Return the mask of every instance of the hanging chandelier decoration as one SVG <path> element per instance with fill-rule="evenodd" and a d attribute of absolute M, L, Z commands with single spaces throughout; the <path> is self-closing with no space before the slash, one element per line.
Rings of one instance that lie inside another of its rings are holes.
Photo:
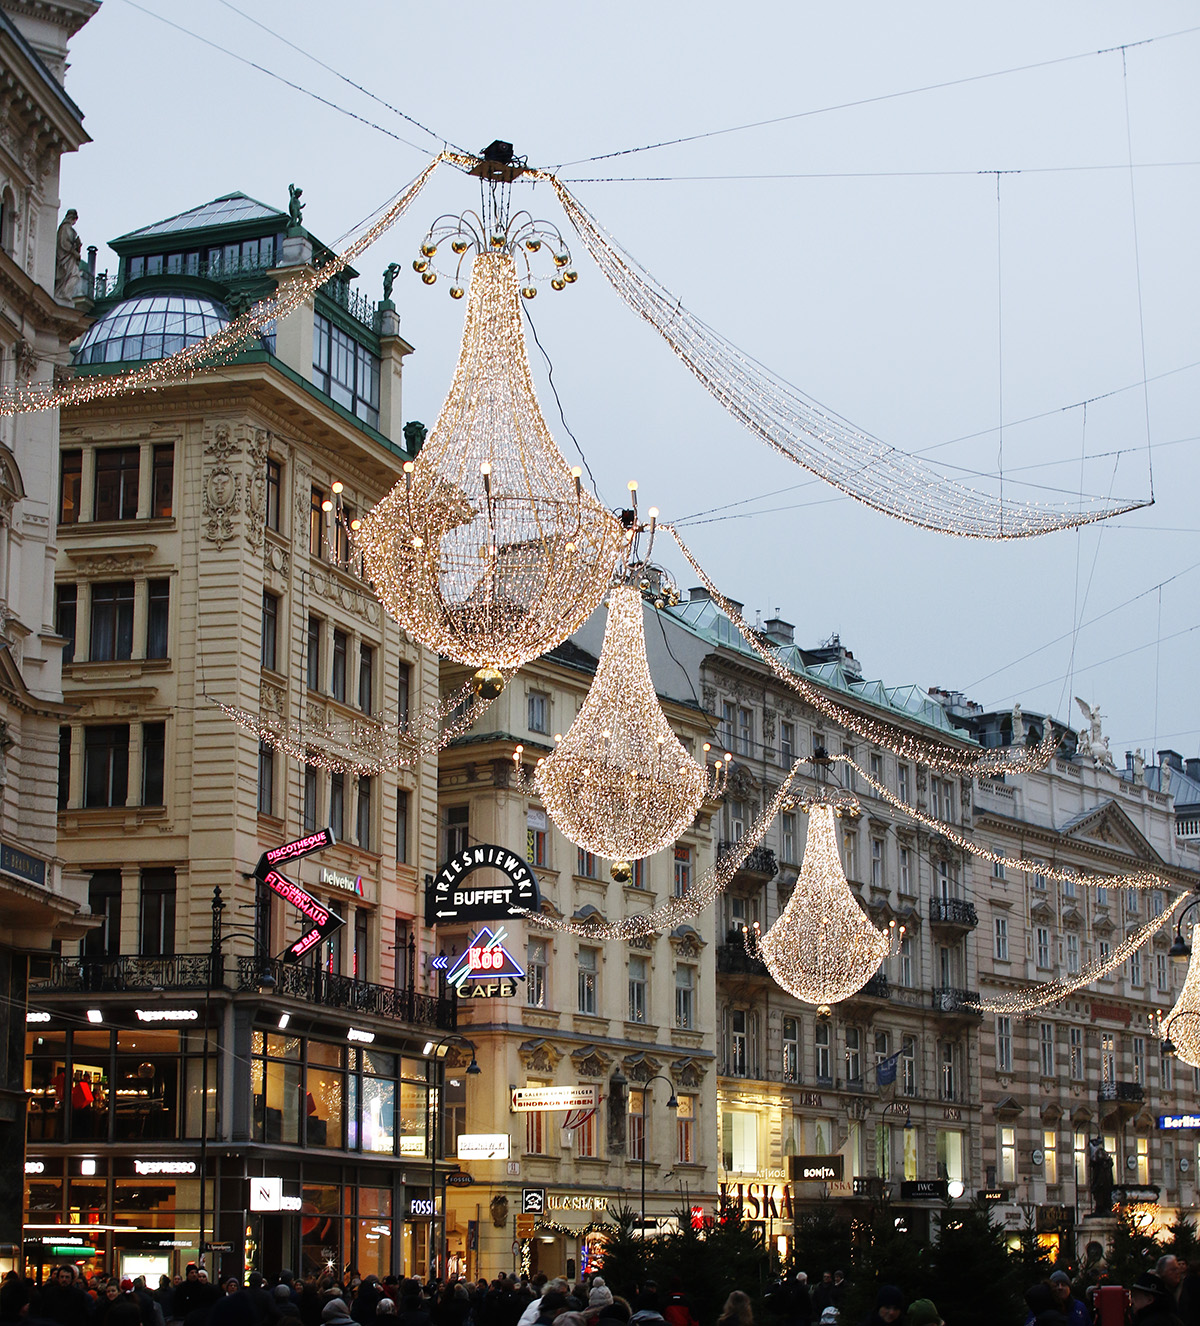
<path fill-rule="evenodd" d="M 298 267 L 281 280 L 278 289 L 205 339 L 191 343 L 175 353 L 119 373 L 78 373 L 56 383 L 33 383 L 0 391 L 0 417 L 87 404 L 91 401 L 118 397 L 137 390 L 154 389 L 189 380 L 223 366 L 243 352 L 254 337 L 268 330 L 272 324 L 292 314 L 319 289 L 340 273 L 398 220 L 411 206 L 438 165 L 452 157 L 445 152 L 437 156 L 389 204 L 349 232 L 353 237 L 341 251 L 318 266 Z"/>
<path fill-rule="evenodd" d="M 917 737 L 895 723 L 868 717 L 833 698 L 828 689 L 788 666 L 776 648 L 764 640 L 761 633 L 748 624 L 731 600 L 723 595 L 672 525 L 664 525 L 717 607 L 727 616 L 751 650 L 769 667 L 777 679 L 837 725 L 905 759 L 912 759 L 934 770 L 969 776 L 1044 771 L 1060 744 L 1048 720 L 1040 744 L 1033 749 L 984 751 L 951 744 L 950 740 Z"/>
<path fill-rule="evenodd" d="M 484 213 L 439 219 L 424 241 L 415 264 L 427 285 L 438 280 L 432 261 L 445 243 L 459 260 L 451 296 L 464 293 L 457 281 L 463 262 L 471 255 L 470 291 L 457 369 L 439 417 L 415 461 L 406 463 L 404 479 L 352 531 L 368 577 L 387 610 L 411 636 L 444 656 L 474 668 L 477 692 L 484 698 L 499 693 L 504 674 L 549 651 L 577 629 L 600 603 L 612 580 L 626 538 L 619 521 L 582 487 L 579 468 L 569 469 L 546 426 L 534 391 L 520 317 L 520 300 L 537 294 L 528 258 L 546 246 L 553 252 L 554 281 L 565 282 L 570 260 L 558 231 L 522 212 L 510 216 L 507 183 L 484 188 Z"/>
<path fill-rule="evenodd" d="M 809 802 L 809 826 L 800 874 L 782 913 L 764 934 L 746 937 L 748 952 L 762 960 L 776 983 L 796 998 L 824 1011 L 858 992 L 876 972 L 892 947 L 893 931 L 878 931 L 864 912 L 847 881 L 840 859 L 835 820 L 841 811 L 828 801 Z"/>
<path fill-rule="evenodd" d="M 1170 1045 L 1180 1060 L 1194 1067 L 1200 1067 L 1200 947 L 1197 942 L 1200 937 L 1200 923 L 1192 926 L 1190 940 L 1190 954 L 1186 976 L 1178 998 L 1169 1013 L 1162 1017 L 1159 1032 L 1165 1048 Z"/>
<path fill-rule="evenodd" d="M 777 814 L 797 801 L 790 784 L 810 758 L 798 759 L 783 777 L 781 786 L 759 815 L 747 828 L 745 835 L 717 857 L 715 863 L 701 874 L 684 894 L 647 911 L 633 914 L 611 923 L 595 916 L 582 919 L 556 917 L 526 909 L 519 910 L 533 926 L 597 940 L 625 941 L 662 931 L 668 931 L 696 917 L 721 894 L 755 848 L 760 845 Z"/>
<path fill-rule="evenodd" d="M 994 492 L 979 491 L 931 464 L 863 432 L 820 405 L 706 325 L 621 248 L 552 172 L 529 172 L 551 184 L 567 216 L 602 274 L 629 308 L 655 329 L 702 386 L 738 421 L 769 446 L 851 498 L 879 512 L 915 526 L 961 537 L 995 540 L 1023 539 L 1085 525 L 1150 505 L 1153 499 L 1112 500 L 1095 497 L 1058 506 L 1039 501 L 1014 500 L 1000 475 Z"/>

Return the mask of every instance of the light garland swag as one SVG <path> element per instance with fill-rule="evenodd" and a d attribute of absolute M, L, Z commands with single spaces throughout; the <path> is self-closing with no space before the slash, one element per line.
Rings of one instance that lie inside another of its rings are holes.
<path fill-rule="evenodd" d="M 1177 1056 L 1184 1062 L 1194 1067 L 1200 1067 L 1200 943 L 1200 923 L 1191 929 L 1191 954 L 1185 979 L 1178 998 L 1169 1013 L 1163 1017 L 1157 1030 L 1160 1037 L 1165 1041 L 1169 1038 L 1174 1045 Z"/>

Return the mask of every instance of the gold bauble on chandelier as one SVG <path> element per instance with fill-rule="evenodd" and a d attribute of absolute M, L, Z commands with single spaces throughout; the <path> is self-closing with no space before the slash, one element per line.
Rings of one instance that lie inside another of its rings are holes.
<path fill-rule="evenodd" d="M 583 623 L 600 602 L 613 577 L 625 538 L 619 521 L 585 490 L 558 450 L 542 415 L 533 389 L 520 318 L 518 276 L 514 245 L 530 227 L 526 222 L 498 248 L 481 247 L 477 238 L 460 355 L 453 382 L 438 419 L 415 461 L 405 464 L 405 477 L 363 520 L 353 536 L 362 551 L 365 572 L 387 610 L 411 636 L 449 658 L 488 673 L 475 678 L 481 696 L 495 687 L 495 671 L 511 671 L 554 648 Z"/>
<path fill-rule="evenodd" d="M 796 998 L 819 1007 L 833 1005 L 855 994 L 875 973 L 891 948 L 891 934 L 877 930 L 863 911 L 848 884 L 839 855 L 833 805 L 819 802 L 811 807 L 808 834 L 800 873 L 792 894 L 778 920 L 757 940 L 756 951 L 777 983 Z"/>

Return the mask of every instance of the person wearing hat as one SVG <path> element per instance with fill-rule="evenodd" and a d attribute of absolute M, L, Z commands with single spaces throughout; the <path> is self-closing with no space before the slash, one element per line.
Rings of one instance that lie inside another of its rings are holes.
<path fill-rule="evenodd" d="M 837 1326 L 839 1318 L 839 1309 L 835 1306 L 831 1304 L 822 1310 L 819 1322 L 819 1326 Z"/>
<path fill-rule="evenodd" d="M 1165 1281 L 1153 1272 L 1142 1272 L 1130 1287 L 1131 1309 L 1131 1326 L 1182 1326 L 1181 1319 L 1174 1313 L 1171 1293 Z"/>
<path fill-rule="evenodd" d="M 906 1326 L 945 1326 L 935 1305 L 929 1298 L 915 1300 L 909 1307 L 906 1317 Z"/>
<path fill-rule="evenodd" d="M 892 1326 L 900 1320 L 904 1313 L 905 1304 L 903 1294 L 896 1285 L 882 1285 L 877 1292 L 875 1312 L 866 1320 L 865 1326 Z"/>
<path fill-rule="evenodd" d="M 1054 1271 L 1047 1281 L 1057 1310 L 1065 1316 L 1070 1326 L 1091 1326 L 1091 1317 L 1085 1304 L 1073 1296 L 1070 1276 L 1064 1271 L 1060 1269 Z"/>

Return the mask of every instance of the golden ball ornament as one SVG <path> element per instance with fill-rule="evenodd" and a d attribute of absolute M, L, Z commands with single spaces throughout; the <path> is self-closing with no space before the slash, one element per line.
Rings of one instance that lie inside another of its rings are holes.
<path fill-rule="evenodd" d="M 829 1018 L 832 1014 L 832 1007 L 828 1004 L 822 1004 L 818 1006 L 817 1011 L 818 1016 L 822 1018 Z"/>
<path fill-rule="evenodd" d="M 450 297 L 457 300 L 463 298 L 464 294 L 464 288 L 457 285 L 452 285 L 449 289 Z"/>
<path fill-rule="evenodd" d="M 437 245 L 431 242 L 427 241 L 421 245 L 420 250 L 421 254 L 426 257 L 431 257 L 435 255 L 437 251 Z"/>
<path fill-rule="evenodd" d="M 610 875 L 615 882 L 625 884 L 631 882 L 633 873 L 631 863 L 626 860 L 613 861 L 610 867 Z"/>
<path fill-rule="evenodd" d="M 578 274 L 576 270 L 572 269 L 567 269 L 563 274 L 565 282 L 569 284 L 576 282 L 578 279 Z"/>
<path fill-rule="evenodd" d="M 521 288 L 521 293 L 522 297 L 528 300 L 535 298 L 538 292 L 536 286 L 528 285 Z"/>
<path fill-rule="evenodd" d="M 536 238 L 531 238 L 526 241 L 526 247 L 529 252 L 537 252 L 540 250 L 542 241 Z"/>
<path fill-rule="evenodd" d="M 437 279 L 437 274 L 432 271 L 424 271 L 421 278 L 426 285 L 431 285 L 435 283 Z"/>
<path fill-rule="evenodd" d="M 503 232 L 495 232 L 490 237 L 491 247 L 498 249 L 503 248 L 505 243 L 505 236 Z"/>
<path fill-rule="evenodd" d="M 555 277 L 551 279 L 550 284 L 553 289 L 557 291 L 562 291 L 565 287 L 565 281 L 560 277 Z"/>
<path fill-rule="evenodd" d="M 415 259 L 413 262 L 413 270 L 418 273 L 423 273 L 428 270 L 429 265 L 427 260 L 420 259 Z"/>
<path fill-rule="evenodd" d="M 459 238 L 452 241 L 451 246 L 452 252 L 457 255 L 463 255 L 469 246 L 467 240 Z"/>
<path fill-rule="evenodd" d="M 501 694 L 505 683 L 504 678 L 500 671 L 493 667 L 487 666 L 477 669 L 472 678 L 472 688 L 475 695 L 480 699 L 486 701 L 493 701 Z"/>

